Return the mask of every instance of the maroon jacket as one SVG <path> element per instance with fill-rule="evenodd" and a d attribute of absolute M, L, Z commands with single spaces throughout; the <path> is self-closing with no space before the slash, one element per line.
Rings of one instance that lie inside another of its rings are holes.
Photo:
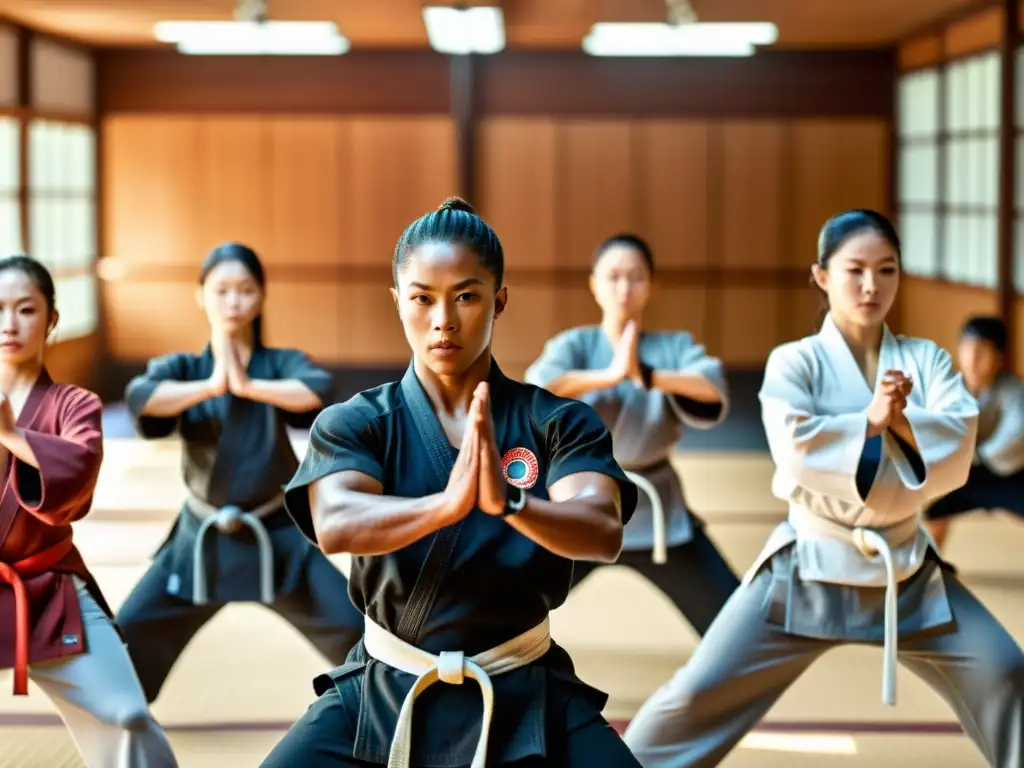
<path fill-rule="evenodd" d="M 15 694 L 27 694 L 27 664 L 86 652 L 86 641 L 73 575 L 81 577 L 100 606 L 111 615 L 96 583 L 73 544 L 71 523 L 84 517 L 90 508 L 103 454 L 100 398 L 92 392 L 70 385 L 54 383 L 44 368 L 16 421 L 39 462 L 39 470 L 10 455 L 0 504 L 0 668 L 15 667 Z"/>

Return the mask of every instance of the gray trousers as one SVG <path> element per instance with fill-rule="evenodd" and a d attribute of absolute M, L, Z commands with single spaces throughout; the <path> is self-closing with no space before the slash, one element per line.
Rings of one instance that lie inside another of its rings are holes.
<path fill-rule="evenodd" d="M 773 574 L 767 567 L 747 585 L 741 586 L 726 603 L 686 666 L 647 700 L 630 724 L 624 738 L 644 768 L 702 768 L 718 765 L 796 679 L 824 652 L 842 643 L 793 635 L 768 622 Z M 1024 654 L 1011 636 L 968 589 L 949 575 L 944 581 L 957 628 L 951 631 L 899 640 L 899 661 L 925 681 L 951 705 L 966 732 L 993 768 L 1024 768 Z"/>
<path fill-rule="evenodd" d="M 152 716 L 141 686 L 124 644 L 108 617 L 76 578 L 77 590 L 88 653 L 31 664 L 29 668 L 29 678 L 44 691 L 58 710 L 88 768 L 176 768 L 177 764 L 169 743 L 162 729 Z"/>

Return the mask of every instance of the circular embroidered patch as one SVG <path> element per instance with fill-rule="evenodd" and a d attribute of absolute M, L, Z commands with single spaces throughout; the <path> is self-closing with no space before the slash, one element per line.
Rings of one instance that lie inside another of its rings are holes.
<path fill-rule="evenodd" d="M 502 467 L 504 475 L 508 482 L 514 486 L 525 489 L 533 488 L 539 476 L 539 466 L 537 458 L 530 450 L 523 448 L 513 448 L 506 452 L 502 459 Z"/>

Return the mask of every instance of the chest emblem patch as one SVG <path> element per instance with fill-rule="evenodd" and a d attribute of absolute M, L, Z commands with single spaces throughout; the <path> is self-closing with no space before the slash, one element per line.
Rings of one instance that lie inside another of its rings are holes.
<path fill-rule="evenodd" d="M 502 459 L 502 470 L 507 481 L 512 485 L 519 488 L 528 489 L 534 486 L 539 476 L 539 465 L 536 456 L 528 449 L 519 447 L 511 449 L 505 453 Z"/>

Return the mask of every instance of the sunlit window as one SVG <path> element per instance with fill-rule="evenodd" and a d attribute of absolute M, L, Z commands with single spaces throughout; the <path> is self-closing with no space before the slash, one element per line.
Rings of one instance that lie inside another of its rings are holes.
<path fill-rule="evenodd" d="M 61 319 L 58 335 L 62 339 L 87 334 L 96 330 L 98 323 L 95 278 L 92 272 L 97 250 L 95 199 L 95 138 L 93 129 L 87 125 L 35 119 L 29 127 L 29 209 L 30 253 L 45 264 L 54 273 Z"/>
<path fill-rule="evenodd" d="M 995 288 L 998 283 L 998 221 L 1000 90 L 1001 76 L 999 54 L 993 51 L 952 63 L 944 72 L 946 140 L 943 144 L 943 192 L 942 275 L 953 281 Z"/>
<path fill-rule="evenodd" d="M 898 88 L 899 160 L 899 185 L 898 196 L 904 269 L 907 273 L 932 277 L 939 273 L 938 233 L 939 223 L 939 99 L 940 77 L 934 68 L 909 73 L 901 77 Z"/>
<path fill-rule="evenodd" d="M 990 51 L 947 64 L 941 73 L 935 67 L 903 74 L 899 83 L 899 204 L 905 268 L 908 273 L 994 288 L 998 282 L 998 200 L 1000 93 L 1001 72 L 998 52 Z"/>
<path fill-rule="evenodd" d="M 17 118 L 0 116 L 0 257 L 23 252 L 24 248 L 22 232 L 19 193 L 20 167 L 20 126 Z"/>

